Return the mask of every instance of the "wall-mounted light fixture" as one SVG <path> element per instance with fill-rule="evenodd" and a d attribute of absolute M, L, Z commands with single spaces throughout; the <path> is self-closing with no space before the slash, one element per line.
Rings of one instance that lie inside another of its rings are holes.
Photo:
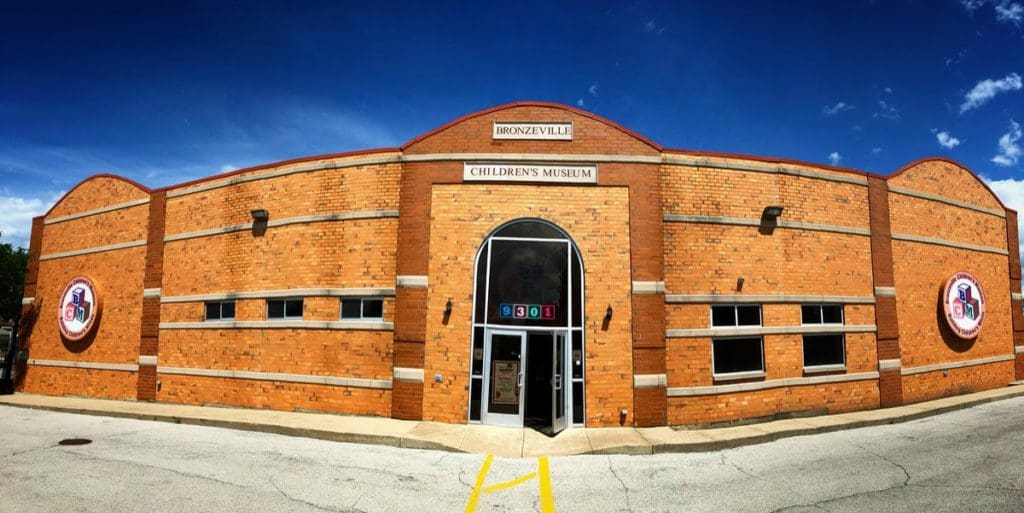
<path fill-rule="evenodd" d="M 771 235 L 776 227 L 778 226 L 778 217 L 782 215 L 784 209 L 782 206 L 772 205 L 764 208 L 760 222 L 759 232 L 764 235 Z"/>
<path fill-rule="evenodd" d="M 609 303 L 606 310 L 604 319 L 606 322 L 611 320 L 613 313 L 613 309 L 611 305 Z"/>
<path fill-rule="evenodd" d="M 453 305 L 452 300 L 451 298 L 448 298 L 444 308 L 443 315 L 448 318 L 451 314 Z"/>
<path fill-rule="evenodd" d="M 251 215 L 254 223 L 263 223 L 267 222 L 269 218 L 269 212 L 265 209 L 255 209 L 251 211 Z"/>
<path fill-rule="evenodd" d="M 772 219 L 777 218 L 782 215 L 784 208 L 781 206 L 766 206 L 763 212 L 763 217 Z"/>
<path fill-rule="evenodd" d="M 736 289 L 737 291 L 741 291 L 745 282 L 745 280 L 742 276 L 737 279 Z"/>

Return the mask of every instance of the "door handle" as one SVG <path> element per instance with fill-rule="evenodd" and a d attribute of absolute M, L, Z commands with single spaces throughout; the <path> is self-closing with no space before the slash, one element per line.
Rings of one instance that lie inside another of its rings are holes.
<path fill-rule="evenodd" d="M 518 374 L 517 383 L 517 387 L 522 389 L 523 385 L 524 372 L 519 372 Z"/>
<path fill-rule="evenodd" d="M 562 386 L 562 376 L 560 375 L 555 375 L 552 380 L 552 385 L 555 390 L 561 390 Z"/>

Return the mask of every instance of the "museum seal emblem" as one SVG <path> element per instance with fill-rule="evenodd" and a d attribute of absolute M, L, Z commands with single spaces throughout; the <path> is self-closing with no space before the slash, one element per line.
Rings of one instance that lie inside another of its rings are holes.
<path fill-rule="evenodd" d="M 97 286 L 89 277 L 78 276 L 71 279 L 64 288 L 59 305 L 59 313 L 58 322 L 61 334 L 66 340 L 77 341 L 87 336 L 93 328 L 101 310 L 100 296 Z"/>
<path fill-rule="evenodd" d="M 954 334 L 964 339 L 972 339 L 977 336 L 983 324 L 985 318 L 986 306 L 984 293 L 979 282 L 972 274 L 963 271 L 955 273 L 949 277 L 942 290 L 942 301 L 944 314 L 947 323 Z"/>

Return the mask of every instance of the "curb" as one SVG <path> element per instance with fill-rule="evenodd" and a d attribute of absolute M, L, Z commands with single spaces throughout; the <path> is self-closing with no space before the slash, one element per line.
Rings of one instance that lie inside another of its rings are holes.
<path fill-rule="evenodd" d="M 650 436 L 651 430 L 664 428 L 638 428 L 637 432 L 647 444 L 625 444 L 588 450 L 571 455 L 636 455 L 709 452 L 760 444 L 787 438 L 908 422 L 997 401 L 1024 396 L 1024 386 L 1013 386 L 1013 391 L 993 396 L 970 398 L 965 395 L 962 402 L 929 407 L 928 402 L 899 406 L 888 410 L 911 407 L 917 410 L 871 419 L 851 419 L 843 423 L 843 417 L 862 415 L 866 412 L 885 412 L 886 409 L 861 411 L 827 416 L 840 421 L 822 426 L 795 426 L 774 431 L 764 431 L 772 426 L 772 422 L 743 426 L 761 433 L 715 440 L 726 428 L 678 431 L 682 433 L 690 432 L 705 436 L 708 440 L 677 442 L 652 442 Z M 399 448 L 464 453 L 468 451 L 438 442 L 410 436 L 356 433 L 246 421 L 109 410 L 105 409 L 5 402 L 0 398 L 0 405 L 5 406 L 65 413 L 204 426 L 340 442 L 387 446 Z"/>

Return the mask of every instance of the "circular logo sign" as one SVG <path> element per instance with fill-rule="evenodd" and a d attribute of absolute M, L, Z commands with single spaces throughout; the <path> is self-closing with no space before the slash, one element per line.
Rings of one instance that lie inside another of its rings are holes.
<path fill-rule="evenodd" d="M 97 286 L 90 278 L 79 276 L 70 280 L 65 287 L 60 299 L 58 321 L 60 330 L 63 337 L 72 341 L 82 340 L 91 331 L 99 314 L 101 305 Z"/>
<path fill-rule="evenodd" d="M 986 307 L 984 294 L 979 282 L 972 274 L 962 271 L 954 274 L 946 281 L 942 296 L 944 313 L 948 326 L 958 337 L 966 339 L 973 339 L 978 335 L 985 318 Z"/>

